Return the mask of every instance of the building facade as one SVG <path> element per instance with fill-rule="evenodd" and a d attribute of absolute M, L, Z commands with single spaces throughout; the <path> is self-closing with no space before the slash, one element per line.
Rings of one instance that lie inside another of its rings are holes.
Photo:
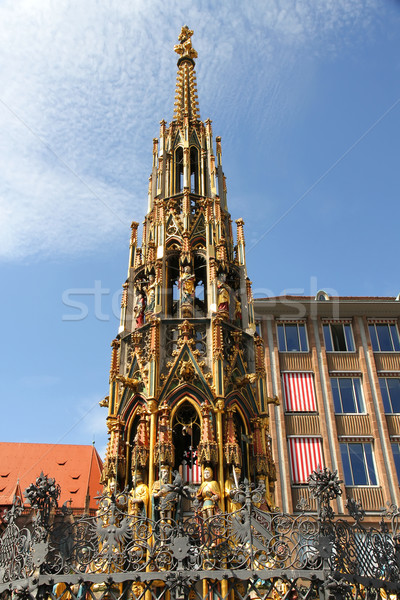
<path fill-rule="evenodd" d="M 271 411 L 271 431 L 273 454 L 277 468 L 276 502 L 283 511 L 296 512 L 299 502 L 309 502 L 306 484 L 308 476 L 313 469 L 324 466 L 337 471 L 345 487 L 345 496 L 359 500 L 371 519 L 376 519 L 379 511 L 387 503 L 399 505 L 400 445 L 400 352 L 399 329 L 400 303 L 398 298 L 330 297 L 321 290 L 315 298 L 294 296 L 260 299 L 255 302 L 255 311 L 266 347 L 267 394 L 279 397 L 280 404 Z M 338 498 L 337 513 L 344 514 L 346 497 Z"/>

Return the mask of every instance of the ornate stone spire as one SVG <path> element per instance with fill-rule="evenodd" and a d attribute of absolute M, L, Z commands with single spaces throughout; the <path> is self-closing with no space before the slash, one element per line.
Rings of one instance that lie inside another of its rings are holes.
<path fill-rule="evenodd" d="M 266 454 L 264 450 L 262 440 L 261 423 L 261 419 L 257 417 L 251 420 L 254 428 L 254 432 L 253 436 L 254 440 L 254 463 L 256 472 L 258 476 L 268 474 L 268 463 Z"/>
<path fill-rule="evenodd" d="M 203 465 L 216 464 L 218 460 L 218 446 L 215 440 L 214 429 L 212 419 L 212 412 L 210 404 L 208 402 L 204 402 L 202 409 L 202 418 L 201 439 L 198 448 L 198 462 Z"/>
<path fill-rule="evenodd" d="M 226 463 L 228 465 L 234 465 L 240 467 L 242 462 L 241 451 L 238 443 L 235 429 L 234 416 L 235 409 L 228 408 L 226 409 L 225 422 L 225 438 L 224 451 Z"/>
<path fill-rule="evenodd" d="M 179 38 L 180 43 L 173 48 L 180 56 L 178 63 L 178 69 L 176 86 L 175 103 L 174 120 L 182 122 L 185 116 L 191 121 L 200 120 L 200 115 L 198 110 L 197 93 L 196 74 L 194 69 L 195 63 L 193 59 L 197 57 L 197 53 L 192 46 L 191 39 L 193 32 L 187 26 L 183 26 Z"/>
<path fill-rule="evenodd" d="M 134 473 L 138 469 L 147 468 L 149 456 L 149 432 L 148 415 L 147 410 L 143 409 L 139 411 L 140 416 L 132 452 L 132 472 Z"/>
<path fill-rule="evenodd" d="M 148 190 L 148 207 L 143 226 L 142 243 L 138 245 L 137 223 L 133 221 L 127 281 L 123 284 L 124 294 L 118 338 L 113 344 L 108 408 L 110 425 L 119 418 L 124 425 L 120 434 L 113 430 L 106 461 L 105 479 L 118 478 L 120 489 L 135 482 L 139 472 L 150 491 L 159 479 L 162 467 L 169 466 L 189 481 L 199 478 L 199 468 L 212 465 L 218 486 L 222 491 L 234 466 L 244 465 L 244 477 L 252 478 L 271 471 L 273 465 L 267 454 L 266 427 L 253 419 L 268 413 L 264 353 L 261 337 L 256 336 L 251 282 L 247 277 L 243 220 L 237 220 L 237 246 L 233 237 L 231 220 L 227 204 L 225 178 L 223 173 L 221 138 L 217 137 L 214 155 L 211 120 L 201 122 L 198 110 L 195 69 L 196 52 L 192 46 L 193 31 L 184 26 L 175 49 L 178 55 L 175 113 L 172 122 L 161 121 L 159 138 L 153 138 L 153 158 Z M 195 424 L 190 434 L 183 432 L 182 414 L 188 413 Z M 251 443 L 241 446 L 239 435 L 243 430 L 254 440 L 254 469 Z M 189 465 L 186 457 L 195 455 L 198 461 Z"/>
<path fill-rule="evenodd" d="M 158 440 L 154 448 L 154 459 L 156 464 L 174 466 L 175 455 L 171 437 L 170 414 L 170 409 L 168 405 L 164 404 L 160 408 L 158 426 Z"/>

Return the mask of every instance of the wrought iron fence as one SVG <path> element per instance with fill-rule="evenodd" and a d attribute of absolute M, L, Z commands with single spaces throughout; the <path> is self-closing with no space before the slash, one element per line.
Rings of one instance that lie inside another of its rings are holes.
<path fill-rule="evenodd" d="M 0 593 L 3 597 L 46 598 L 53 600 L 140 600 L 155 600 L 175 598 L 238 600 L 275 598 L 279 600 L 322 598 L 400 598 L 400 536 L 398 530 L 399 510 L 393 506 L 384 511 L 379 529 L 369 528 L 362 524 L 364 513 L 359 503 L 348 501 L 349 519 L 336 519 L 330 502 L 342 493 L 336 474 L 325 470 L 312 473 L 309 483 L 310 492 L 317 502 L 318 514 L 310 514 L 305 510 L 295 516 L 261 510 L 264 489 L 245 482 L 237 487 L 233 499 L 240 508 L 234 513 L 219 513 L 207 518 L 193 503 L 193 515 L 174 519 L 171 514 L 163 513 L 163 518 L 155 521 L 142 514 L 128 514 L 128 491 L 101 496 L 96 516 L 74 517 L 69 509 L 55 509 L 59 491 L 52 479 L 45 493 L 43 480 L 40 494 L 30 485 L 31 501 L 36 516 L 28 528 L 16 525 L 22 508 L 17 501 L 7 515 L 8 523 L 0 539 Z"/>

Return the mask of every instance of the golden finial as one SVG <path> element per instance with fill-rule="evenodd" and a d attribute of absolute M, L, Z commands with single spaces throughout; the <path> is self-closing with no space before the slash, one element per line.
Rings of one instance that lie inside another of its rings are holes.
<path fill-rule="evenodd" d="M 174 51 L 180 55 L 179 61 L 184 59 L 188 59 L 192 60 L 198 56 L 196 50 L 192 47 L 191 38 L 193 34 L 193 30 L 190 30 L 187 25 L 182 27 L 179 37 L 180 44 L 174 46 Z"/>

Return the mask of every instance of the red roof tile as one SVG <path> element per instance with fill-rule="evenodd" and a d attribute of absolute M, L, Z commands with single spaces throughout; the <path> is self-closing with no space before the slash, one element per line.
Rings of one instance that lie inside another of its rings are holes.
<path fill-rule="evenodd" d="M 67 501 L 72 501 L 70 506 L 74 509 L 84 509 L 89 495 L 89 508 L 96 509 L 97 505 L 94 498 L 101 489 L 100 481 L 102 462 L 94 446 L 74 445 L 15 443 L 8 443 L 2 442 L 0 446 L 0 507 L 11 505 L 18 483 L 22 493 L 42 473 L 54 478 L 61 488 L 60 505 Z"/>

